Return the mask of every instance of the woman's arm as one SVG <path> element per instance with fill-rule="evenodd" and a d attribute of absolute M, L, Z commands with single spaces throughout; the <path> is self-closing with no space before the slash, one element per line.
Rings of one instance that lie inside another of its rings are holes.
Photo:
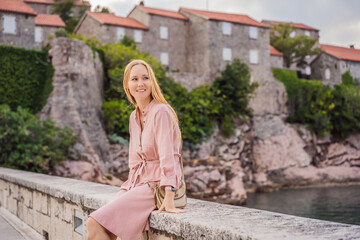
<path fill-rule="evenodd" d="M 155 115 L 155 120 L 154 118 L 155 126 L 155 139 L 158 149 L 160 161 L 161 175 L 160 183 L 160 187 L 173 186 L 178 187 L 176 172 L 176 162 L 174 152 L 174 137 L 171 133 L 175 131 L 170 131 L 171 127 L 171 113 L 164 109 L 160 109 Z M 159 213 L 164 210 L 168 212 L 179 213 L 187 211 L 175 208 L 174 200 L 175 192 L 171 190 L 165 190 L 165 197 L 163 202 L 157 213 Z"/>

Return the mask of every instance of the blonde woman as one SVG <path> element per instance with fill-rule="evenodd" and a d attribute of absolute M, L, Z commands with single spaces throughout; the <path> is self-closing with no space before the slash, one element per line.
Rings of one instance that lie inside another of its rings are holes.
<path fill-rule="evenodd" d="M 169 105 L 162 94 L 153 71 L 149 64 L 142 60 L 134 60 L 127 65 L 124 74 L 123 86 L 129 101 L 137 108 L 130 114 L 129 129 L 130 134 L 129 153 L 129 176 L 127 181 L 123 183 L 116 199 L 106 205 L 91 213 L 86 224 L 88 231 L 88 240 L 96 240 L 115 239 L 119 237 L 123 240 L 132 240 L 139 239 L 143 231 L 149 230 L 148 217 L 155 207 L 154 193 L 150 186 L 154 187 L 158 182 L 166 191 L 164 200 L 158 212 L 183 213 L 187 211 L 175 207 L 174 202 L 175 191 L 179 186 L 182 174 L 179 160 L 182 141 L 177 115 L 173 108 Z"/>

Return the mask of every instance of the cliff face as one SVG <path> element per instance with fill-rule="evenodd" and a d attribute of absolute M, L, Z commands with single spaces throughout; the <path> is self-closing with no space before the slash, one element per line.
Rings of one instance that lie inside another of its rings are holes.
<path fill-rule="evenodd" d="M 335 142 L 328 138 L 318 139 L 301 125 L 288 124 L 284 120 L 287 116 L 285 88 L 280 82 L 276 81 L 269 70 L 256 75 L 252 80 L 259 82 L 260 86 L 250 104 L 254 111 L 254 116 L 248 124 L 244 123 L 239 119 L 235 119 L 235 135 L 228 139 L 223 138 L 217 127 L 209 140 L 201 144 L 193 151 L 183 149 L 184 169 L 189 195 L 199 198 L 228 203 L 243 204 L 246 200 L 246 191 L 269 190 L 277 189 L 282 187 L 360 181 L 360 134 L 354 134 L 345 141 Z M 66 38 L 58 38 L 53 40 L 50 53 L 55 71 L 53 81 L 54 89 L 49 98 L 46 105 L 39 114 L 43 118 L 53 118 L 59 126 L 69 125 L 79 137 L 72 159 L 67 160 L 63 165 L 56 168 L 53 174 L 116 185 L 125 180 L 128 167 L 128 146 L 110 145 L 103 127 L 103 119 L 101 107 L 103 102 L 103 68 L 98 56 L 94 56 L 90 47 L 80 41 Z M 110 180 L 104 176 L 109 173 L 122 179 L 114 177 Z"/>
<path fill-rule="evenodd" d="M 49 97 L 45 106 L 39 114 L 41 119 L 48 118 L 55 120 L 58 126 L 63 127 L 66 125 L 73 129 L 74 133 L 79 136 L 78 141 L 75 145 L 74 150 L 73 159 L 69 159 L 61 166 L 56 167 L 53 174 L 77 178 L 84 180 L 113 183 L 114 184 L 122 183 L 114 178 L 112 182 L 108 179 L 104 178 L 104 174 L 108 172 L 109 165 L 115 160 L 111 150 L 115 147 L 110 146 L 104 130 L 102 120 L 103 88 L 103 67 L 98 55 L 94 56 L 91 48 L 81 41 L 68 38 L 56 38 L 51 43 L 51 48 L 49 52 L 55 71 L 53 79 L 53 90 Z"/>

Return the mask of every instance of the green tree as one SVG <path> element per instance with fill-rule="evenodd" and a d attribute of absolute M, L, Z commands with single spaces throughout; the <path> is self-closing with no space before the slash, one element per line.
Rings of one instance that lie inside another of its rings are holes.
<path fill-rule="evenodd" d="M 346 71 L 342 76 L 342 83 L 345 85 L 351 85 L 356 86 L 356 81 L 351 75 L 349 71 Z"/>
<path fill-rule="evenodd" d="M 58 14 L 65 23 L 66 24 L 66 28 L 65 28 L 67 32 L 72 33 L 83 15 L 86 12 L 87 8 L 86 6 L 81 6 L 77 15 L 78 16 L 74 16 L 74 9 L 75 3 L 74 5 L 74 0 L 54 0 L 55 4 L 53 9 L 52 12 L 54 14 Z"/>
<path fill-rule="evenodd" d="M 270 36 L 270 42 L 272 46 L 278 50 L 283 53 L 284 62 L 285 66 L 289 68 L 291 64 L 296 63 L 300 68 L 306 64 L 305 60 L 306 56 L 310 56 L 318 54 L 320 51 L 319 47 L 314 48 L 314 46 L 318 40 L 318 38 L 313 38 L 303 35 L 292 37 L 291 38 L 290 34 L 297 29 L 289 24 L 279 24 L 272 27 L 272 32 Z"/>
<path fill-rule="evenodd" d="M 109 13 L 110 13 L 110 12 L 109 8 L 105 7 L 100 7 L 102 6 L 98 5 L 94 8 L 94 12 Z"/>

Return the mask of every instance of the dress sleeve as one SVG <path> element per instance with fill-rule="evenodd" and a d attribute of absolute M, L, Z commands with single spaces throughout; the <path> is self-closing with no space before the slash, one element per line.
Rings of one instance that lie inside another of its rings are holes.
<path fill-rule="evenodd" d="M 161 172 L 160 185 L 161 187 L 166 186 L 173 186 L 177 188 L 177 181 L 175 161 L 174 148 L 174 136 L 172 133 L 175 131 L 170 131 L 171 127 L 171 116 L 169 112 L 165 110 L 159 110 L 155 115 L 154 123 L 155 131 L 155 139 L 158 150 L 160 165 Z"/>

